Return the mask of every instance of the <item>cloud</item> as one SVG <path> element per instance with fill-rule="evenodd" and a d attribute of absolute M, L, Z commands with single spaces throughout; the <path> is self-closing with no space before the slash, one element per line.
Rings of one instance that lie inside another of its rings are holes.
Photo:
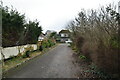
<path fill-rule="evenodd" d="M 76 17 L 78 13 L 82 8 L 87 9 L 92 9 L 90 8 L 96 9 L 100 6 L 98 5 L 104 5 L 114 2 L 116 3 L 120 0 L 4 0 L 3 3 L 5 7 L 5 5 L 9 6 L 13 5 L 13 7 L 17 9 L 19 12 L 24 13 L 26 14 L 27 18 L 30 18 L 30 20 L 34 20 L 36 19 L 40 21 L 40 23 L 45 31 L 50 29 L 57 30 L 57 31 L 66 26 L 67 22 L 68 22 L 75 18 L 75 15 Z"/>

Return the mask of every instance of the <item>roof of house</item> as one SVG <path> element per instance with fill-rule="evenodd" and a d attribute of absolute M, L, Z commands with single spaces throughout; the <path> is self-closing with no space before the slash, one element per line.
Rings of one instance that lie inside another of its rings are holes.
<path fill-rule="evenodd" d="M 62 30 L 58 33 L 70 33 L 70 31 L 68 30 Z"/>
<path fill-rule="evenodd" d="M 57 32 L 53 30 L 48 30 L 44 33 L 47 34 L 49 34 L 53 32 Z"/>
<path fill-rule="evenodd" d="M 42 37 L 46 35 L 43 33 L 42 33 L 38 36 L 42 36 Z"/>

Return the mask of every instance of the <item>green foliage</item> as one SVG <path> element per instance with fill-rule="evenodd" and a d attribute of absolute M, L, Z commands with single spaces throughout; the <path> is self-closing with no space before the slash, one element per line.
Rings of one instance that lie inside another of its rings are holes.
<path fill-rule="evenodd" d="M 48 43 L 45 41 L 42 42 L 42 47 L 43 49 L 48 47 Z"/>
<path fill-rule="evenodd" d="M 10 59 L 14 59 L 15 57 L 16 56 L 12 55 L 8 58 Z"/>
<path fill-rule="evenodd" d="M 83 55 L 80 55 L 79 58 L 81 59 L 85 59 L 87 58 Z"/>
<path fill-rule="evenodd" d="M 17 41 L 18 41 L 21 34 L 24 29 L 25 18 L 24 14 L 21 15 L 18 11 L 11 9 L 10 12 L 8 7 L 4 7 L 3 9 L 2 7 L 2 34 L 3 32 L 2 39 L 2 43 L 3 41 L 2 45 L 3 47 L 7 46 L 11 46 L 16 45 Z M 13 36 L 14 34 L 14 38 Z"/>
<path fill-rule="evenodd" d="M 32 46 L 27 46 L 29 47 L 25 48 L 25 53 L 21 56 L 24 58 L 30 57 L 30 53 L 35 50 L 33 48 Z"/>
<path fill-rule="evenodd" d="M 23 58 L 27 58 L 30 57 L 30 51 L 26 51 L 22 56 Z"/>
<path fill-rule="evenodd" d="M 120 48 L 120 43 L 119 39 L 120 41 L 119 37 L 114 37 L 112 38 L 111 38 L 109 42 L 110 42 L 111 46 L 115 48 Z"/>
<path fill-rule="evenodd" d="M 86 70 L 85 72 L 91 72 L 98 75 L 99 77 L 104 78 L 111 78 L 111 76 L 107 74 L 107 73 L 102 70 L 98 68 L 98 66 L 92 63 L 90 66 L 89 64 L 90 70 Z"/>
<path fill-rule="evenodd" d="M 25 48 L 25 51 L 33 51 L 33 47 L 31 46 L 29 46 Z"/>
<path fill-rule="evenodd" d="M 56 40 L 57 36 L 57 33 L 56 32 L 52 32 L 50 35 L 50 38 L 55 38 Z"/>
<path fill-rule="evenodd" d="M 41 51 L 43 50 L 43 47 L 40 45 L 38 50 Z"/>
<path fill-rule="evenodd" d="M 25 16 L 24 14 L 20 14 L 17 10 L 11 9 L 10 9 L 7 7 L 2 7 L 2 46 L 4 47 L 13 46 L 27 44 L 36 43 L 40 34 L 42 33 L 42 28 L 43 27 L 39 26 L 39 22 L 37 20 L 35 21 L 29 21 L 29 23 L 27 23 L 26 19 L 25 21 Z"/>
<path fill-rule="evenodd" d="M 54 45 L 56 44 L 52 41 L 50 40 L 48 40 L 48 41 L 49 47 L 50 47 Z"/>
<path fill-rule="evenodd" d="M 34 22 L 30 21 L 28 22 L 30 23 L 26 24 L 27 29 L 26 27 L 26 29 L 27 33 L 26 31 L 25 42 L 26 43 L 37 43 L 39 35 L 42 33 L 42 28 L 43 27 L 39 26 L 39 22 L 37 21 L 32 21 Z"/>
<path fill-rule="evenodd" d="M 44 50 L 46 48 L 48 48 L 56 44 L 51 40 L 50 39 L 48 40 L 42 41 L 40 46 L 39 44 L 39 49 L 37 49 L 41 51 Z"/>

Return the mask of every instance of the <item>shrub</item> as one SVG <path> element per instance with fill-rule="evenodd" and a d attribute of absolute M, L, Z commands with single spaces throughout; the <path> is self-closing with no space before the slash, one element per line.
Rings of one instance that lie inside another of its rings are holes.
<path fill-rule="evenodd" d="M 118 14 L 115 8 L 116 7 L 109 6 L 100 8 L 99 11 L 93 10 L 89 11 L 89 13 L 88 14 L 86 10 L 83 10 L 79 13 L 77 18 L 75 18 L 75 20 L 69 24 L 68 28 L 71 30 L 71 37 L 73 41 L 73 43 L 78 52 L 90 59 L 101 69 L 104 71 L 105 71 L 110 74 L 118 74 L 120 69 L 119 70 L 120 65 L 120 61 L 119 57 L 120 57 L 119 53 L 120 49 L 120 28 L 118 23 L 120 19 L 120 17 L 119 19 L 120 14 Z"/>
<path fill-rule="evenodd" d="M 21 56 L 24 58 L 30 57 L 30 52 L 34 50 L 32 46 L 29 46 L 25 48 L 25 53 Z"/>
<path fill-rule="evenodd" d="M 30 51 L 26 51 L 23 55 L 22 57 L 25 58 L 30 57 Z"/>
<path fill-rule="evenodd" d="M 76 47 L 79 52 L 80 53 L 81 53 L 81 49 L 84 43 L 84 38 L 80 36 L 80 38 L 79 36 L 76 40 Z"/>
<path fill-rule="evenodd" d="M 83 55 L 80 55 L 79 58 L 81 59 L 85 59 L 87 58 Z"/>
<path fill-rule="evenodd" d="M 33 51 L 34 50 L 32 46 L 29 46 L 25 48 L 25 51 Z"/>
<path fill-rule="evenodd" d="M 54 45 L 56 44 L 51 40 L 48 40 L 49 47 L 53 46 Z"/>
<path fill-rule="evenodd" d="M 87 59 L 91 60 L 91 56 L 92 52 L 89 47 L 90 47 L 90 44 L 87 42 L 85 42 L 81 48 L 81 51 L 84 56 L 86 56 Z"/>
<path fill-rule="evenodd" d="M 42 46 L 39 46 L 39 51 L 42 51 L 43 50 Z"/>
<path fill-rule="evenodd" d="M 47 48 L 47 42 L 45 41 L 43 41 L 41 47 L 42 45 L 43 50 L 45 48 Z"/>
<path fill-rule="evenodd" d="M 52 46 L 56 44 L 51 40 L 45 40 L 41 42 L 42 43 L 38 45 L 39 48 L 37 49 L 41 51 L 44 50 L 44 49 Z"/>

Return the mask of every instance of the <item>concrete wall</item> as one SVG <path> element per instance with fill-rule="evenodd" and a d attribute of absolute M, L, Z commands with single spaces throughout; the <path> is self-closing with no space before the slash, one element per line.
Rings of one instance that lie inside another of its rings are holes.
<path fill-rule="evenodd" d="M 30 44 L 26 45 L 20 46 L 11 47 L 3 48 L 0 49 L 0 61 L 2 59 L 2 55 L 1 52 L 2 52 L 5 58 L 6 59 L 10 57 L 11 56 L 16 56 L 20 53 L 24 53 L 25 52 L 25 48 L 30 47 L 28 46 L 32 46 L 34 50 L 37 50 L 37 45 L 35 44 L 28 45 Z"/>

